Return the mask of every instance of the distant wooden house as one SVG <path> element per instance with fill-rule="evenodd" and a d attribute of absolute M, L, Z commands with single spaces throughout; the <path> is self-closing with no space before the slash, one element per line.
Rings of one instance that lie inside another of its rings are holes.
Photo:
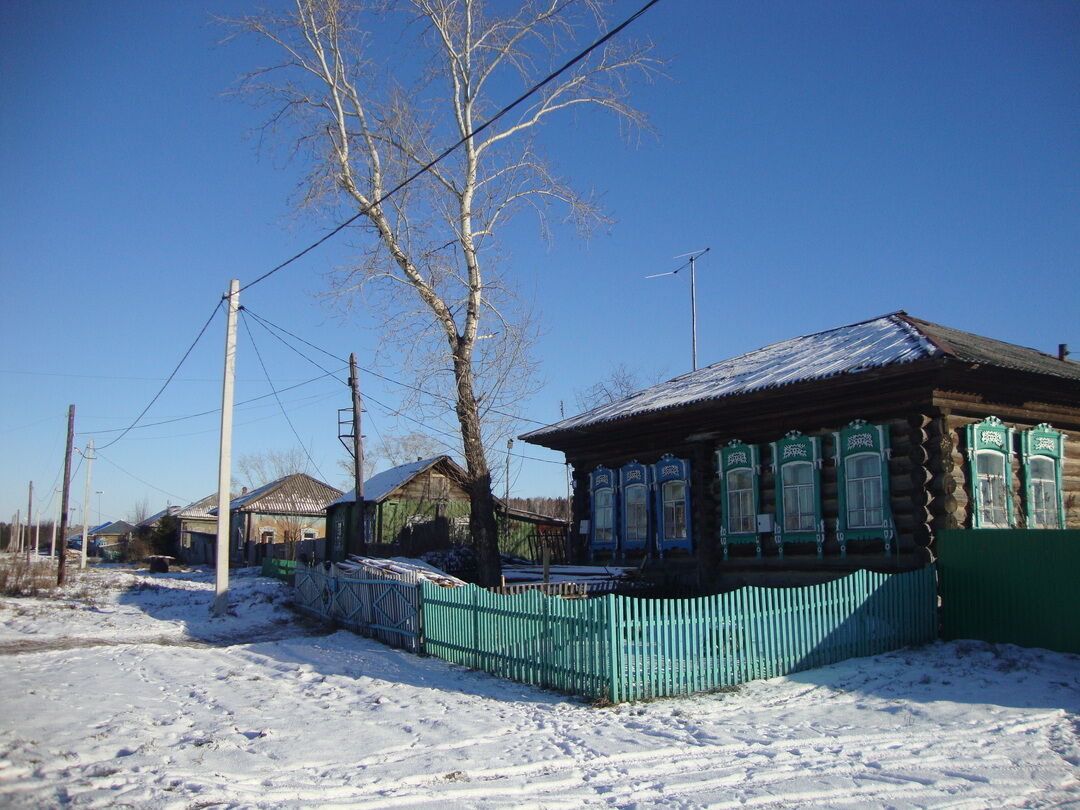
<path fill-rule="evenodd" d="M 469 534 L 470 500 L 465 484 L 467 473 L 446 454 L 398 466 L 379 473 L 366 480 L 364 485 L 365 553 L 371 556 L 410 556 L 447 548 L 456 543 L 467 544 Z M 558 535 L 558 543 L 563 544 L 567 522 L 546 516 L 512 509 L 509 514 L 509 523 L 502 523 L 501 545 L 508 545 L 522 553 Z M 354 488 L 326 507 L 331 558 L 341 559 L 347 554 L 360 553 L 356 514 L 356 497 Z M 496 508 L 503 515 L 502 503 L 497 500 Z"/>
<path fill-rule="evenodd" d="M 274 546 L 283 543 L 287 546 L 303 541 L 312 541 L 325 536 L 325 507 L 342 494 L 340 490 L 302 473 L 295 473 L 240 495 L 230 502 L 230 563 L 256 565 L 265 557 L 274 555 Z M 218 511 L 216 505 L 207 510 L 215 521 Z"/>
<path fill-rule="evenodd" d="M 891 569 L 918 567 L 931 560 L 935 533 L 941 529 L 1024 526 L 1047 529 L 1080 526 L 1080 364 L 1053 355 L 956 330 L 899 313 L 785 341 L 703 368 L 522 436 L 524 440 L 564 452 L 574 469 L 574 555 L 578 560 L 652 559 L 659 570 L 679 571 L 705 585 L 725 573 L 782 570 L 841 571 L 864 567 Z"/>
<path fill-rule="evenodd" d="M 182 508 L 176 515 L 178 523 L 178 557 L 188 564 L 211 563 L 215 560 L 217 526 L 216 513 L 210 513 L 218 505 L 218 493 L 215 492 Z"/>

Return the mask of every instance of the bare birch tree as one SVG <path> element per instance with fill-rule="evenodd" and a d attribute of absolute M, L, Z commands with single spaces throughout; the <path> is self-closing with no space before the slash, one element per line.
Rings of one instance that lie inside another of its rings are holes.
<path fill-rule="evenodd" d="M 545 236 L 553 212 L 585 230 L 605 221 L 597 205 L 555 174 L 538 149 L 537 130 L 554 116 L 592 107 L 604 108 L 631 125 L 645 124 L 642 115 L 627 103 L 629 80 L 650 74 L 657 66 L 646 45 L 617 43 L 618 37 L 539 90 L 525 104 L 480 133 L 474 131 L 500 108 L 591 42 L 604 27 L 603 0 L 516 0 L 502 4 L 509 16 L 493 16 L 481 0 L 297 0 L 289 14 L 248 17 L 232 23 L 275 43 L 285 60 L 247 75 L 243 88 L 276 105 L 269 126 L 287 127 L 301 153 L 313 157 L 312 169 L 301 189 L 301 202 L 337 216 L 360 213 L 353 236 L 361 256 L 354 266 L 335 274 L 331 293 L 346 306 L 371 300 L 384 319 L 384 333 L 403 368 L 413 372 L 424 390 L 442 394 L 441 411 L 453 416 L 470 482 L 471 526 L 483 583 L 497 582 L 500 571 L 488 452 L 520 403 L 534 369 L 530 318 L 505 271 L 508 261 L 496 235 L 515 212 L 532 210 Z M 380 205 L 376 201 L 461 138 L 462 147 Z"/>

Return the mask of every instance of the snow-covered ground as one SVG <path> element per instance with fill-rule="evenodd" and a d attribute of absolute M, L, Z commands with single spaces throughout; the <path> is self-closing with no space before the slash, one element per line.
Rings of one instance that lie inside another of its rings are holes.
<path fill-rule="evenodd" d="M 0 807 L 272 808 L 521 807 L 742 807 L 897 808 L 1080 807 L 1080 657 L 971 642 L 935 644 L 744 686 L 732 692 L 603 708 L 389 648 L 345 632 L 328 633 L 291 619 L 287 587 L 247 572 L 233 579 L 233 616 L 209 619 L 212 573 L 154 575 L 114 568 L 96 571 L 91 603 L 77 598 L 0 600 Z"/>

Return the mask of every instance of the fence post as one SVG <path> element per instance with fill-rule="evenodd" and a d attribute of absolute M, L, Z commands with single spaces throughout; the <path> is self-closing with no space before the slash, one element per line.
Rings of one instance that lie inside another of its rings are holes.
<path fill-rule="evenodd" d="M 612 703 L 618 703 L 621 695 L 622 648 L 621 639 L 621 624 L 616 594 L 608 594 L 606 598 L 608 608 L 607 617 L 609 642 L 608 647 L 611 681 L 609 689 L 609 698 Z"/>
<path fill-rule="evenodd" d="M 418 577 L 415 588 L 416 645 L 416 652 L 422 655 L 426 655 L 425 623 L 424 602 L 422 582 Z"/>

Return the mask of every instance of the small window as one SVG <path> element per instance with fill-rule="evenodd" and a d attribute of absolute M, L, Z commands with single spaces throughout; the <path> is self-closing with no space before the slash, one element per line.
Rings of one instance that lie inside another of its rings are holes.
<path fill-rule="evenodd" d="M 273 528 L 264 528 L 260 528 L 260 541 L 263 543 L 271 543 L 275 542 L 276 534 L 276 530 Z"/>
<path fill-rule="evenodd" d="M 594 540 L 601 543 L 611 543 L 613 539 L 613 491 L 609 488 L 598 490 L 594 495 L 593 512 Z"/>
<path fill-rule="evenodd" d="M 816 513 L 812 464 L 808 462 L 798 462 L 785 465 L 783 469 L 784 532 L 796 532 L 813 531 L 815 527 Z"/>
<path fill-rule="evenodd" d="M 1006 499 L 1006 475 L 1004 454 L 991 451 L 985 451 L 977 453 L 977 463 L 978 511 L 980 525 L 987 527 L 1008 527 Z"/>
<path fill-rule="evenodd" d="M 647 501 L 647 490 L 643 484 L 636 484 L 625 488 L 623 495 L 625 504 L 626 514 L 625 540 L 629 543 L 637 545 L 644 545 L 648 538 Z"/>
<path fill-rule="evenodd" d="M 665 539 L 685 539 L 687 535 L 686 510 L 686 488 L 684 483 L 680 481 L 674 481 L 663 484 L 663 500 L 665 535 Z"/>
<path fill-rule="evenodd" d="M 883 521 L 881 463 L 877 455 L 863 454 L 847 458 L 845 464 L 847 504 L 847 526 L 852 529 L 881 527 Z"/>
<path fill-rule="evenodd" d="M 316 537 L 316 531 L 313 529 L 303 529 L 301 535 L 303 540 L 314 540 Z"/>
<path fill-rule="evenodd" d="M 727 528 L 729 533 L 750 533 L 756 531 L 756 511 L 754 505 L 754 498 L 753 475 L 751 470 L 747 468 L 733 470 L 727 473 Z"/>
<path fill-rule="evenodd" d="M 1028 469 L 1030 477 L 1032 528 L 1060 528 L 1058 490 L 1055 464 L 1053 460 L 1042 457 L 1036 457 L 1029 462 Z"/>
<path fill-rule="evenodd" d="M 999 418 L 991 416 L 978 423 L 969 424 L 966 429 L 967 447 L 971 492 L 974 502 L 972 506 L 972 528 L 1010 528 L 1013 524 L 1012 491 L 1011 483 L 1012 429 L 1004 425 Z"/>

